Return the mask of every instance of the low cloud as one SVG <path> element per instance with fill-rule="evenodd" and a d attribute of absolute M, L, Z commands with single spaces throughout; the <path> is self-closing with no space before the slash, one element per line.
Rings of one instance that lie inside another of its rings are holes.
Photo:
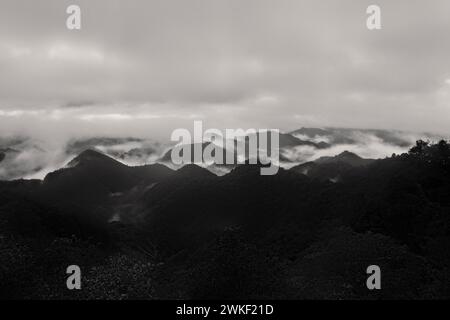
<path fill-rule="evenodd" d="M 310 136 L 303 134 L 295 135 L 304 140 L 309 140 L 315 142 L 326 142 L 331 144 L 330 148 L 319 149 L 309 146 L 299 146 L 282 151 L 282 155 L 292 163 L 285 163 L 281 164 L 286 167 L 290 167 L 296 164 L 312 161 L 325 156 L 334 156 L 346 151 L 352 152 L 364 158 L 379 159 L 389 157 L 393 154 L 401 154 L 406 152 L 420 139 L 435 141 L 449 137 L 433 135 L 422 133 L 409 133 L 405 132 L 341 129 L 334 129 L 333 131 L 337 135 L 314 135 Z"/>

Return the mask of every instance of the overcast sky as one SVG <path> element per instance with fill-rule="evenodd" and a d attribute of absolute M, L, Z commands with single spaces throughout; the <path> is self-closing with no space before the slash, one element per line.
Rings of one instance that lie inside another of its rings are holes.
<path fill-rule="evenodd" d="M 305 126 L 326 126 L 394 129 L 450 133 L 450 1 L 446 0 L 320 0 L 122 0 L 39 0 L 0 0 L 0 134 L 23 132 L 59 137 L 77 134 L 143 135 L 169 139 L 171 131 L 178 127 L 192 128 L 193 120 L 205 120 L 205 126 L 223 128 L 278 128 L 285 131 Z M 382 31 L 369 31 L 366 27 L 366 7 L 376 3 L 382 8 Z M 82 11 L 82 31 L 66 30 L 66 7 L 71 4 L 79 4 Z"/>

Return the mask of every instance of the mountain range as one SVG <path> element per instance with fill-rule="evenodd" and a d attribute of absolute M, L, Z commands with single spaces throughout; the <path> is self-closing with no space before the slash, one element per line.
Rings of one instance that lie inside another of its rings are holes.
<path fill-rule="evenodd" d="M 62 168 L 50 173 L 42 180 L 20 180 L 0 182 L 0 283 L 0 298 L 75 299 L 212 299 L 217 298 L 252 299 L 401 299 L 448 298 L 450 291 L 448 278 L 450 265 L 450 148 L 445 140 L 435 144 L 419 141 L 408 152 L 377 160 L 363 158 L 351 152 L 343 152 L 334 157 L 325 156 L 300 166 L 279 170 L 275 176 L 260 176 L 260 165 L 243 164 L 236 166 L 227 174 L 218 176 L 199 166 L 190 165 L 174 170 L 163 165 L 128 166 L 98 151 L 89 149 L 81 152 Z M 66 290 L 64 285 L 65 267 L 72 264 L 82 265 L 85 291 L 73 292 Z M 365 285 L 367 265 L 379 265 L 383 273 L 383 290 L 369 291 Z"/>
<path fill-rule="evenodd" d="M 150 139 L 127 137 L 100 137 L 74 138 L 66 141 L 63 139 L 57 143 L 31 137 L 2 137 L 0 141 L 0 180 L 8 180 L 24 178 L 29 179 L 42 179 L 49 173 L 65 165 L 69 161 L 86 149 L 95 149 L 115 159 L 132 166 L 146 165 L 156 163 L 161 163 L 177 169 L 171 162 L 170 155 L 173 144 L 155 141 Z M 320 157 L 337 155 L 347 150 L 363 157 L 376 159 L 407 151 L 419 139 L 426 139 L 432 141 L 439 141 L 440 136 L 428 134 L 381 130 L 343 129 L 337 128 L 302 128 L 291 132 L 280 134 L 280 164 L 284 169 L 315 160 Z M 214 173 L 222 175 L 230 171 L 235 166 L 211 165 L 204 164 Z M 203 149 L 211 142 L 204 141 Z"/>

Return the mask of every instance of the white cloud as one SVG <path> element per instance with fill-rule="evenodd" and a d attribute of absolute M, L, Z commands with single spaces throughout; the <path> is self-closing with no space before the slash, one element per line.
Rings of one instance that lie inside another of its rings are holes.
<path fill-rule="evenodd" d="M 73 62 L 91 63 L 95 64 L 98 63 L 102 63 L 105 61 L 105 57 L 104 53 L 99 50 L 95 48 L 83 47 L 66 44 L 56 44 L 51 46 L 47 51 L 47 55 L 49 59 L 62 61 Z"/>
<path fill-rule="evenodd" d="M 81 115 L 80 114 L 79 119 L 86 121 L 107 120 L 119 121 L 132 119 L 133 118 L 129 115 L 125 114 L 112 113 L 110 114 L 87 114 Z"/>

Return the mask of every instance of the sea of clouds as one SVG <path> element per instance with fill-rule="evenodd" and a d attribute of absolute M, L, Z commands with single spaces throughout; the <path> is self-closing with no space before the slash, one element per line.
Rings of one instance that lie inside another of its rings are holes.
<path fill-rule="evenodd" d="M 127 165 L 136 166 L 161 162 L 161 157 L 173 146 L 168 143 L 162 143 L 148 138 L 107 137 L 52 139 L 40 139 L 29 137 L 15 137 L 0 137 L 0 151 L 4 156 L 0 164 L 0 180 L 27 179 L 43 179 L 48 173 L 66 166 L 73 158 L 86 149 L 95 149 Z M 280 150 L 283 160 L 279 162 L 282 167 L 288 168 L 301 163 L 312 161 L 324 156 L 334 156 L 346 151 L 352 152 L 364 158 L 379 159 L 406 152 L 419 139 L 434 141 L 448 137 L 443 137 L 422 133 L 413 133 L 393 131 L 385 131 L 350 129 L 327 129 L 322 135 L 292 134 L 303 141 L 322 142 L 328 143 L 330 147 L 321 149 L 310 146 L 295 146 Z M 220 174 L 226 173 L 227 169 L 221 168 Z"/>

